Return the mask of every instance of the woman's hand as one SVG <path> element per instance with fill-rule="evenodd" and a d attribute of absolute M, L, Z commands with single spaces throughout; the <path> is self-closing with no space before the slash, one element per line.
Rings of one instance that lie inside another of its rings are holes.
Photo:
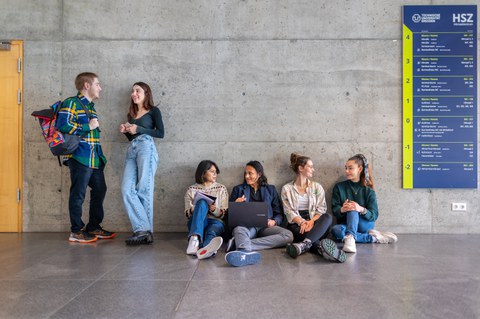
<path fill-rule="evenodd" d="M 131 125 L 126 126 L 128 125 L 125 126 L 127 132 L 133 135 L 135 135 L 137 132 L 137 125 L 135 124 L 129 124 Z"/>
<path fill-rule="evenodd" d="M 349 200 L 347 199 L 344 203 L 341 209 L 342 214 L 343 213 L 352 211 L 356 211 L 360 213 L 364 213 L 365 212 L 365 208 L 361 206 L 357 203 L 354 201 Z"/>
<path fill-rule="evenodd" d="M 122 133 L 126 133 L 128 132 L 128 128 L 133 124 L 131 124 L 127 122 L 125 123 L 120 124 L 120 132 Z"/>
<path fill-rule="evenodd" d="M 241 195 L 243 196 L 238 198 L 234 201 L 237 202 L 245 202 L 246 200 L 245 195 Z"/>
<path fill-rule="evenodd" d="M 299 233 L 302 234 L 304 234 L 306 230 L 307 225 L 307 221 L 305 220 L 301 222 L 300 227 Z"/>
<path fill-rule="evenodd" d="M 357 203 L 353 201 L 350 203 L 353 203 L 354 209 L 352 210 L 359 212 L 361 214 L 363 214 L 364 213 L 366 209 L 365 208 L 361 206 Z"/>
<path fill-rule="evenodd" d="M 313 227 L 314 225 L 314 221 L 312 220 L 310 220 L 305 223 L 306 225 L 304 230 L 305 232 L 309 232 Z"/>
<path fill-rule="evenodd" d="M 272 227 L 276 226 L 276 221 L 272 219 L 268 219 L 268 221 L 267 225 L 269 228 Z"/>
<path fill-rule="evenodd" d="M 221 213 L 220 218 L 223 219 L 227 213 L 227 210 L 223 209 L 220 210 Z"/>
<path fill-rule="evenodd" d="M 340 210 L 341 213 L 345 213 L 349 211 L 350 211 L 350 203 L 348 199 L 343 203 L 343 204 Z"/>

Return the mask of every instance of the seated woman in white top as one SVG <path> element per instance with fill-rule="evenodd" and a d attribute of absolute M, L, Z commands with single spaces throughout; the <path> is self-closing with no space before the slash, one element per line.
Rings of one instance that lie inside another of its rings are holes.
<path fill-rule="evenodd" d="M 332 217 L 327 213 L 327 209 L 324 190 L 320 184 L 311 180 L 314 170 L 313 164 L 312 160 L 308 157 L 292 153 L 290 159 L 291 163 L 290 167 L 296 174 L 295 179 L 291 182 L 283 186 L 281 196 L 285 215 L 288 222 L 288 228 L 294 235 L 294 243 L 287 245 L 286 250 L 289 255 L 294 258 L 308 251 L 316 253 L 331 261 L 342 262 L 346 260 L 345 253 L 338 249 L 334 241 L 325 238 L 332 223 Z"/>

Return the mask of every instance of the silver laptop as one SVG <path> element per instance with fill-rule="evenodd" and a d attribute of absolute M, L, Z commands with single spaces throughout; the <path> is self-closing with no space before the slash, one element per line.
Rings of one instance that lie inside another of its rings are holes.
<path fill-rule="evenodd" d="M 252 227 L 267 227 L 268 221 L 268 204 L 265 202 L 229 202 L 228 213 L 228 225 L 232 228 L 237 226 Z"/>

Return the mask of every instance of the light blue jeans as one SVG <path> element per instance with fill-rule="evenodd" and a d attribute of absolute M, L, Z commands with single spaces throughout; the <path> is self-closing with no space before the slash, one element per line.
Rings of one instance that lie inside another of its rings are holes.
<path fill-rule="evenodd" d="M 249 228 L 241 226 L 236 226 L 233 231 L 233 235 L 235 242 L 236 248 L 240 250 L 252 251 L 283 247 L 292 242 L 294 237 L 290 230 L 278 226 L 259 228 L 251 227 Z"/>
<path fill-rule="evenodd" d="M 152 137 L 148 135 L 142 134 L 131 141 L 127 151 L 123 178 L 121 187 L 123 202 L 131 223 L 134 232 L 143 231 L 153 231 L 153 206 L 154 178 L 158 162 L 158 154 Z"/>
<path fill-rule="evenodd" d="M 193 235 L 198 235 L 201 243 L 201 247 L 208 245 L 213 238 L 222 235 L 224 231 L 224 224 L 219 220 L 211 218 L 208 218 L 208 213 L 209 207 L 207 201 L 202 199 L 197 202 L 194 208 L 192 216 L 188 221 L 187 224 L 189 230 L 188 239 Z"/>
<path fill-rule="evenodd" d="M 350 234 L 354 237 L 356 242 L 361 243 L 371 243 L 373 240 L 372 236 L 368 234 L 368 231 L 374 228 L 375 224 L 374 222 L 368 221 L 361 217 L 359 212 L 355 211 L 351 211 L 346 213 L 347 220 L 347 224 L 338 224 L 332 227 L 331 232 L 335 237 L 338 241 L 342 241 L 346 234 Z"/>

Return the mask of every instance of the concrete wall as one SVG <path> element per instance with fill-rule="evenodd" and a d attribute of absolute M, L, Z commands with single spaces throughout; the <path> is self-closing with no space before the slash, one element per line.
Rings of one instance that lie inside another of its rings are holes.
<path fill-rule="evenodd" d="M 68 207 L 69 176 L 67 167 L 60 169 L 41 137 L 38 125 L 29 114 L 34 110 L 44 108 L 57 99 L 75 95 L 73 79 L 81 71 L 97 72 L 103 86 L 102 97 L 96 104 L 102 126 L 102 143 L 109 162 L 106 171 L 108 189 L 104 227 L 118 231 L 131 231 L 119 192 L 127 141 L 117 128 L 125 119 L 131 86 L 136 80 L 150 83 L 163 114 L 166 131 L 165 139 L 156 141 L 160 156 L 155 193 L 155 231 L 186 231 L 183 198 L 186 187 L 194 182 L 194 170 L 201 159 L 213 159 L 220 167 L 219 181 L 230 189 L 242 181 L 243 164 L 255 158 L 264 163 L 269 181 L 279 188 L 294 176 L 288 168 L 290 152 L 297 151 L 312 157 L 316 168 L 315 179 L 326 188 L 329 204 L 333 185 L 342 178 L 345 159 L 362 151 L 372 162 L 376 179 L 380 213 L 377 228 L 403 233 L 480 233 L 479 195 L 477 190 L 402 189 L 401 20 L 402 4 L 448 4 L 448 1 L 374 1 L 280 0 L 174 1 L 140 0 L 136 1 L 0 0 L 0 39 L 24 39 L 25 64 L 24 73 L 24 231 L 65 231 L 69 230 Z M 451 201 L 466 201 L 468 212 L 451 212 Z"/>

